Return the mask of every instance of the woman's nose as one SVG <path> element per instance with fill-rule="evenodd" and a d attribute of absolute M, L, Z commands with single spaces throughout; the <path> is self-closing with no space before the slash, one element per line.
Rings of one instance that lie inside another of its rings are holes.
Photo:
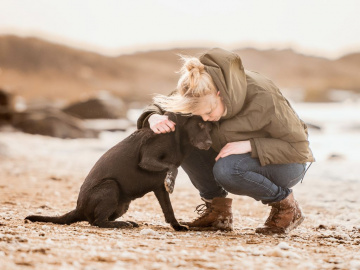
<path fill-rule="evenodd" d="M 208 121 L 209 120 L 209 116 L 205 115 L 201 116 L 203 120 L 204 121 Z"/>

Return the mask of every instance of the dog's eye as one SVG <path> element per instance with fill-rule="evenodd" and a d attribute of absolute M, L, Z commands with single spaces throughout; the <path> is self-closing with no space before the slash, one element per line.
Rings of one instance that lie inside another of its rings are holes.
<path fill-rule="evenodd" d="M 205 128 L 205 124 L 201 122 L 198 124 L 201 129 L 204 129 Z"/>

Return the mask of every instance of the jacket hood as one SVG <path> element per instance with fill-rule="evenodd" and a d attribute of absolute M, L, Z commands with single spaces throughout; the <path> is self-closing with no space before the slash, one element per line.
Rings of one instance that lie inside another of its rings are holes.
<path fill-rule="evenodd" d="M 205 65 L 205 70 L 209 73 L 213 80 L 222 97 L 227 110 L 226 115 L 222 118 L 226 119 L 231 118 L 240 112 L 244 104 L 246 96 L 247 86 L 245 71 L 240 58 L 237 54 L 220 48 L 214 48 L 199 57 L 201 63 Z"/>

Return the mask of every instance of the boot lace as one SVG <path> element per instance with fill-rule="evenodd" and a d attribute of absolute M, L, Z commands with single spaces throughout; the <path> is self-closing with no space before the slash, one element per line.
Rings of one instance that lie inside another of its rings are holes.
<path fill-rule="evenodd" d="M 272 206 L 270 213 L 265 223 L 266 224 L 271 223 L 273 220 L 276 224 L 278 219 L 278 214 L 279 210 L 277 206 L 273 205 L 275 206 Z"/>
<path fill-rule="evenodd" d="M 201 204 L 199 205 L 198 205 L 194 211 L 195 213 L 196 211 L 198 215 L 201 216 L 205 215 L 209 210 L 210 208 L 206 206 L 208 205 L 204 204 Z"/>

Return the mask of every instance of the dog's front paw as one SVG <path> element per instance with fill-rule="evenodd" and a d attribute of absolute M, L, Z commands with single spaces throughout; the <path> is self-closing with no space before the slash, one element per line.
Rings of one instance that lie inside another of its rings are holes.
<path fill-rule="evenodd" d="M 180 224 L 171 224 L 172 228 L 176 231 L 188 231 L 189 229 L 188 227 Z"/>
<path fill-rule="evenodd" d="M 175 182 L 175 178 L 174 178 L 172 173 L 168 173 L 165 179 L 164 184 L 167 192 L 171 194 L 172 192 L 173 194 Z"/>
<path fill-rule="evenodd" d="M 131 224 L 133 228 L 138 228 L 139 226 L 139 224 L 135 222 L 131 221 L 125 221 L 130 224 Z"/>

